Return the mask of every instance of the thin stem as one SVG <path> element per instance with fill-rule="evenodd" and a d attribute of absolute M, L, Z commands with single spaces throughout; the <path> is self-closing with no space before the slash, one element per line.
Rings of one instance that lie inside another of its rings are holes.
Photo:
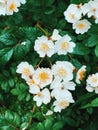
<path fill-rule="evenodd" d="M 36 68 L 38 68 L 43 61 L 44 59 L 43 57 L 38 64 L 37 63 Z"/>
<path fill-rule="evenodd" d="M 47 31 L 42 28 L 38 22 L 36 25 L 42 32 L 44 32 L 47 37 L 49 36 L 47 35 L 49 35 Z"/>
<path fill-rule="evenodd" d="M 51 60 L 47 57 L 48 62 L 50 63 L 50 67 L 52 68 L 52 64 Z"/>
<path fill-rule="evenodd" d="M 31 111 L 33 114 L 36 108 L 36 105 L 34 105 Z M 31 125 L 32 121 L 33 118 L 31 116 L 30 118 L 28 127 L 29 126 Z"/>
<path fill-rule="evenodd" d="M 11 124 L 9 124 L 10 126 L 16 130 L 20 130 L 18 128 Z"/>

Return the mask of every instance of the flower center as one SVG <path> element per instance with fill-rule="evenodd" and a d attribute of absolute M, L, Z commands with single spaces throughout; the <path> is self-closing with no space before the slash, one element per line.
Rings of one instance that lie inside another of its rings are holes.
<path fill-rule="evenodd" d="M 42 82 L 46 82 L 49 78 L 49 74 L 45 72 L 43 72 L 39 74 L 40 81 Z"/>
<path fill-rule="evenodd" d="M 42 97 L 44 95 L 40 92 L 36 95 L 38 95 L 38 97 Z"/>
<path fill-rule="evenodd" d="M 83 71 L 80 71 L 79 76 L 80 76 L 79 80 L 82 80 L 84 76 L 85 70 L 81 70 Z"/>
<path fill-rule="evenodd" d="M 63 42 L 61 45 L 61 49 L 64 50 L 68 49 L 69 45 L 68 46 L 68 42 Z"/>
<path fill-rule="evenodd" d="M 60 68 L 57 73 L 60 77 L 65 77 L 67 73 L 65 69 L 64 68 Z"/>
<path fill-rule="evenodd" d="M 44 51 L 44 52 L 49 50 L 49 45 L 48 47 L 47 43 L 43 43 L 41 46 L 41 50 Z"/>
<path fill-rule="evenodd" d="M 95 12 L 96 12 L 96 8 L 93 8 L 92 11 Z"/>
<path fill-rule="evenodd" d="M 73 19 L 75 18 L 75 15 L 71 13 L 70 14 L 70 18 Z"/>
<path fill-rule="evenodd" d="M 61 87 L 61 90 L 64 90 L 65 89 L 63 84 Z"/>
<path fill-rule="evenodd" d="M 66 101 L 62 101 L 59 103 L 59 107 L 63 109 L 67 107 L 68 105 L 69 107 L 69 103 Z"/>
<path fill-rule="evenodd" d="M 23 71 L 23 72 L 25 75 L 29 75 L 30 74 L 30 70 L 28 68 L 24 68 Z"/>
<path fill-rule="evenodd" d="M 83 23 L 79 23 L 81 24 L 78 24 L 78 28 L 81 29 L 85 28 L 85 25 Z"/>
<path fill-rule="evenodd" d="M 91 80 L 95 83 L 97 82 L 97 78 L 95 77 Z"/>
<path fill-rule="evenodd" d="M 15 3 L 12 3 L 10 6 L 10 10 L 13 11 L 14 11 L 16 6 Z"/>
<path fill-rule="evenodd" d="M 28 81 L 27 80 L 27 84 L 31 86 L 32 85 L 35 83 L 33 79 L 32 79 Z"/>

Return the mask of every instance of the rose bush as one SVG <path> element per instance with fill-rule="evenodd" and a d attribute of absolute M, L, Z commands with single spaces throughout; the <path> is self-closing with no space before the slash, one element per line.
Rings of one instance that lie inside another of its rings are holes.
<path fill-rule="evenodd" d="M 0 0 L 0 130 L 68 130 L 98 130 L 98 125 L 97 121 L 98 119 L 98 113 L 97 109 L 98 105 L 98 60 L 98 0 L 53 0 Z"/>

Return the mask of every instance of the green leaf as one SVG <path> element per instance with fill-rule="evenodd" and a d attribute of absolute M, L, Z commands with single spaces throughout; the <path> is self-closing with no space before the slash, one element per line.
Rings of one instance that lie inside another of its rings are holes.
<path fill-rule="evenodd" d="M 31 43 L 29 40 L 24 41 L 26 42 L 26 45 L 21 45 L 21 43 L 20 43 L 14 47 L 14 58 L 19 59 L 24 56 L 30 51 Z"/>
<path fill-rule="evenodd" d="M 95 54 L 98 58 L 98 45 L 97 43 L 95 50 Z"/>
<path fill-rule="evenodd" d="M 47 0 L 49 1 L 46 0 L 46 5 L 49 6 L 53 4 L 55 0 Z"/>
<path fill-rule="evenodd" d="M 0 130 L 13 130 L 18 127 L 20 126 L 20 121 L 21 123 L 20 117 L 17 113 L 13 112 L 12 112 L 9 110 L 5 110 L 5 112 L 0 113 Z"/>
<path fill-rule="evenodd" d="M 52 125 L 52 121 L 50 119 L 46 119 L 44 122 L 44 126 L 46 130 L 51 130 Z"/>
<path fill-rule="evenodd" d="M 25 94 L 26 93 L 23 93 L 18 96 L 18 100 L 20 101 L 24 100 Z"/>
<path fill-rule="evenodd" d="M 5 48 L 1 50 L 0 51 L 0 63 L 2 64 L 6 64 L 11 58 L 13 54 L 13 49 L 11 48 Z"/>
<path fill-rule="evenodd" d="M 44 125 L 42 123 L 38 123 L 37 126 L 37 130 L 45 130 Z"/>
<path fill-rule="evenodd" d="M 14 85 L 14 81 L 15 80 L 11 79 L 8 81 L 9 85 L 9 86 L 13 87 Z"/>
<path fill-rule="evenodd" d="M 55 123 L 52 128 L 52 130 L 61 130 L 62 126 L 63 128 L 63 124 L 60 120 L 60 122 Z"/>
<path fill-rule="evenodd" d="M 7 45 L 5 46 L 14 45 L 17 41 L 13 35 L 12 35 L 8 32 L 3 31 L 3 32 L 0 36 L 0 42 L 1 42 L 5 45 Z"/>
<path fill-rule="evenodd" d="M 89 53 L 90 52 L 89 48 L 82 43 L 80 43 L 76 44 L 76 47 L 74 49 L 73 54 L 81 55 L 85 55 Z"/>
<path fill-rule="evenodd" d="M 19 95 L 20 94 L 20 90 L 16 88 L 15 88 L 11 90 L 11 93 L 14 95 Z"/>
<path fill-rule="evenodd" d="M 21 130 L 26 130 L 28 127 L 28 122 L 25 122 L 21 124 L 20 129 Z"/>
<path fill-rule="evenodd" d="M 98 42 L 98 35 L 91 35 L 88 39 L 87 45 L 88 47 L 92 47 L 96 45 Z"/>
<path fill-rule="evenodd" d="M 71 126 L 76 126 L 76 121 L 73 119 L 69 117 L 65 117 L 65 118 L 64 122 Z"/>
<path fill-rule="evenodd" d="M 98 98 L 97 98 L 93 100 L 89 103 L 79 108 L 83 109 L 91 107 L 98 107 Z"/>
<path fill-rule="evenodd" d="M 53 6 L 52 6 L 48 8 L 47 9 L 45 12 L 45 14 L 49 14 L 48 15 L 53 13 L 55 11 L 55 7 Z"/>

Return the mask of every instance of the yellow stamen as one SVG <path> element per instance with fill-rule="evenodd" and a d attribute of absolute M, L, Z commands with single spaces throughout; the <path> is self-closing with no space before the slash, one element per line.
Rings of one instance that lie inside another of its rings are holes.
<path fill-rule="evenodd" d="M 29 75 L 30 74 L 30 70 L 28 68 L 24 68 L 23 71 L 23 72 L 25 75 Z"/>
<path fill-rule="evenodd" d="M 14 11 L 16 6 L 15 3 L 12 3 L 10 6 L 10 10 L 13 11 Z"/>
<path fill-rule="evenodd" d="M 75 15 L 70 13 L 70 18 L 73 19 L 75 18 Z"/>
<path fill-rule="evenodd" d="M 49 74 L 45 72 L 43 72 L 39 74 L 40 81 L 42 82 L 46 82 L 49 78 Z"/>
<path fill-rule="evenodd" d="M 43 43 L 41 47 L 41 50 L 44 51 L 44 52 L 49 50 L 49 45 L 48 47 L 47 43 Z"/>
<path fill-rule="evenodd" d="M 61 49 L 64 50 L 68 49 L 69 45 L 68 46 L 68 42 L 63 42 L 61 45 Z"/>
<path fill-rule="evenodd" d="M 95 77 L 91 80 L 95 83 L 97 82 L 97 78 Z"/>
<path fill-rule="evenodd" d="M 67 73 L 65 69 L 61 68 L 60 68 L 57 73 L 60 77 L 62 77 L 66 76 Z"/>
<path fill-rule="evenodd" d="M 69 104 L 67 101 L 61 101 L 59 104 L 60 107 L 64 109 L 65 108 L 70 105 Z"/>
<path fill-rule="evenodd" d="M 79 23 L 81 24 L 78 24 L 78 28 L 81 29 L 85 28 L 85 25 L 83 23 Z"/>
<path fill-rule="evenodd" d="M 40 92 L 36 95 L 38 95 L 38 97 L 42 97 L 44 95 Z"/>

